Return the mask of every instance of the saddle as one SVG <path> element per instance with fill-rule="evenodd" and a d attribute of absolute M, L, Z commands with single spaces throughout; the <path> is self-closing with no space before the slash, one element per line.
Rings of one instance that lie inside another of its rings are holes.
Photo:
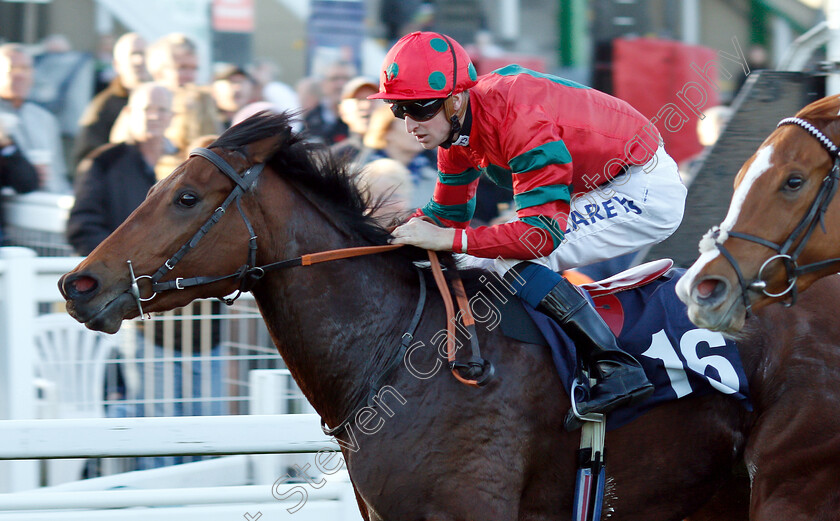
<path fill-rule="evenodd" d="M 623 329 L 624 311 L 616 293 L 640 287 L 653 282 L 671 269 L 674 263 L 671 259 L 659 259 L 629 269 L 602 280 L 578 286 L 591 296 L 595 308 L 608 325 L 617 338 Z M 517 298 L 508 298 L 505 303 L 496 296 L 495 304 L 499 308 L 501 316 L 501 330 L 505 335 L 518 341 L 546 346 L 550 345 L 539 328 Z"/>

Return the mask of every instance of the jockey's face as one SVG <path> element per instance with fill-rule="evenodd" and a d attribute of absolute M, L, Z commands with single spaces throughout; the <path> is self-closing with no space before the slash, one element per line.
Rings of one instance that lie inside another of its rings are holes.
<path fill-rule="evenodd" d="M 449 136 L 451 125 L 445 115 L 444 111 L 440 111 L 431 119 L 426 121 L 420 122 L 413 120 L 410 116 L 406 116 L 405 121 L 406 131 L 410 134 L 427 150 L 433 149 L 443 143 L 445 139 Z"/>
<path fill-rule="evenodd" d="M 416 121 L 406 114 L 405 119 L 406 131 L 414 136 L 424 149 L 430 150 L 442 144 L 449 136 L 451 128 L 451 123 L 447 117 L 445 110 L 441 110 L 432 118 L 425 121 Z M 463 93 L 453 94 L 453 107 L 456 112 L 460 109 L 461 104 L 466 102 L 465 97 Z"/>

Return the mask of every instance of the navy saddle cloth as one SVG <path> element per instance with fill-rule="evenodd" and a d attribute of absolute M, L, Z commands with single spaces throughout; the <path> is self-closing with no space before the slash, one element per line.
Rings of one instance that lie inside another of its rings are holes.
<path fill-rule="evenodd" d="M 619 346 L 638 359 L 656 389 L 650 399 L 635 407 L 616 410 L 608 415 L 607 429 L 614 429 L 631 421 L 646 411 L 665 401 L 717 392 L 721 392 L 739 400 L 747 410 L 752 410 L 748 395 L 748 383 L 735 343 L 718 332 L 698 328 L 688 318 L 685 305 L 677 298 L 674 287 L 685 270 L 673 268 L 655 280 L 645 285 L 594 298 L 594 304 L 617 335 Z M 577 360 L 572 341 L 552 319 L 535 310 L 526 303 L 514 298 L 503 304 L 499 302 L 503 333 L 521 341 L 548 346 L 551 350 L 555 366 L 567 392 L 571 389 L 575 377 Z"/>

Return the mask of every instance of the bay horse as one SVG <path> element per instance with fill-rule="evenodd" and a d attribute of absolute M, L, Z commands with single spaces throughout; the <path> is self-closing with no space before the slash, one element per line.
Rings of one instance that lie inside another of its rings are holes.
<path fill-rule="evenodd" d="M 785 118 L 745 163 L 735 177 L 735 190 L 729 210 L 723 222 L 711 230 L 700 242 L 700 256 L 679 282 L 676 293 L 686 304 L 692 321 L 703 328 L 735 333 L 742 327 L 749 312 L 776 302 L 794 303 L 798 295 L 819 279 L 840 272 L 840 203 L 833 201 L 840 177 L 837 145 L 840 140 L 840 94 L 809 103 L 792 118 Z"/>
<path fill-rule="evenodd" d="M 367 203 L 344 168 L 322 157 L 290 130 L 287 115 L 258 115 L 228 130 L 200 154 L 192 156 L 151 189 L 145 202 L 110 236 L 59 283 L 69 313 L 92 329 L 115 332 L 124 319 L 181 306 L 195 299 L 227 296 L 239 288 L 252 291 L 276 346 L 301 389 L 328 427 L 340 425 L 390 362 L 422 299 L 426 305 L 412 336 L 421 343 L 384 382 L 390 390 L 374 413 L 337 434 L 362 514 L 366 521 L 549 521 L 570 520 L 580 432 L 565 432 L 562 421 L 570 405 L 547 348 L 506 338 L 498 328 L 479 328 L 482 355 L 495 364 L 496 378 L 483 387 L 465 386 L 444 370 L 430 337 L 445 327 L 446 315 L 441 296 L 431 291 L 420 300 L 422 285 L 415 264 L 425 253 L 410 246 L 380 254 L 303 266 L 290 260 L 306 254 L 349 247 L 387 244 L 389 233 L 366 213 Z M 836 416 L 822 413 L 830 395 L 820 392 L 803 366 L 840 367 L 840 360 L 805 356 L 834 352 L 840 336 L 840 322 L 832 320 L 840 288 L 835 280 L 811 291 L 798 308 L 783 314 L 771 308 L 752 320 L 739 346 L 752 389 L 753 413 L 720 393 L 668 402 L 606 435 L 607 479 L 603 519 L 631 521 L 676 521 L 696 513 L 709 519 L 747 519 L 760 521 L 834 519 L 840 507 Z M 742 485 L 750 478 L 754 487 L 751 502 L 743 493 L 733 501 L 745 508 L 713 518 L 734 483 Z M 468 292 L 476 290 L 481 272 L 463 273 Z M 733 479 L 733 468 L 746 460 L 749 478 Z M 241 267 L 268 264 L 288 269 L 256 270 Z M 796 327 L 780 327 L 785 317 Z"/>

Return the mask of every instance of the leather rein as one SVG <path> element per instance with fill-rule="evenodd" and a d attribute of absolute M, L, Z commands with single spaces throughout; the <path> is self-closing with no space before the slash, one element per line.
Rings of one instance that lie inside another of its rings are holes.
<path fill-rule="evenodd" d="M 824 233 L 826 232 L 824 216 L 837 190 L 840 179 L 840 149 L 826 136 L 812 124 L 800 118 L 784 118 L 778 123 L 777 128 L 786 125 L 795 125 L 804 129 L 820 143 L 829 155 L 833 162 L 831 169 L 824 178 L 814 200 L 806 213 L 784 242 L 778 244 L 754 235 L 731 231 L 727 232 L 727 236 L 757 243 L 776 252 L 761 265 L 754 280 L 747 282 L 737 261 L 718 239 L 722 233 L 717 226 L 710 230 L 711 237 L 715 240 L 715 246 L 729 262 L 735 271 L 741 288 L 741 294 L 748 316 L 751 312 L 750 292 L 760 292 L 769 297 L 781 297 L 790 294 L 790 300 L 784 304 L 791 307 L 796 301 L 798 293 L 796 283 L 799 276 L 821 270 L 840 262 L 840 258 L 834 258 L 799 266 L 797 260 L 818 224 Z M 764 271 L 772 261 L 781 261 L 784 267 L 788 285 L 783 291 L 774 293 L 767 290 L 768 283 L 764 278 Z"/>
<path fill-rule="evenodd" d="M 197 148 L 190 152 L 189 157 L 200 156 L 209 161 L 234 182 L 235 186 L 223 202 L 191 238 L 152 275 L 135 276 L 131 260 L 127 261 L 131 278 L 129 293 L 135 298 L 142 320 L 144 315 L 142 303 L 152 300 L 161 291 L 178 290 L 233 279 L 239 280 L 236 296 L 218 299 L 230 306 L 244 293 L 252 290 L 255 285 L 266 273 L 292 267 L 305 267 L 325 262 L 392 251 L 404 245 L 365 246 L 317 252 L 260 266 L 256 266 L 257 236 L 240 203 L 242 196 L 255 184 L 265 165 L 261 163 L 251 166 L 241 175 L 220 156 L 207 148 Z M 436 252 L 427 250 L 432 273 L 445 305 L 447 317 L 447 358 L 452 375 L 462 383 L 476 387 L 485 385 L 495 376 L 493 364 L 481 357 L 475 323 L 463 284 L 456 271 L 453 275 L 452 283 L 459 309 L 456 316 L 451 295 Z M 169 281 L 160 282 L 190 250 L 194 248 L 234 203 L 248 230 L 249 238 L 247 262 L 233 273 L 222 276 L 199 276 L 187 278 L 178 277 Z M 420 283 L 420 295 L 407 332 L 403 335 L 400 346 L 380 373 L 369 382 L 369 392 L 358 401 L 348 416 L 334 428 L 328 428 L 322 418 L 322 428 L 327 435 L 334 436 L 344 431 L 363 407 L 375 405 L 375 400 L 386 380 L 400 364 L 419 324 L 425 305 L 427 289 L 424 274 L 417 267 Z M 471 356 L 467 362 L 456 361 L 456 319 L 461 320 L 470 341 Z M 140 296 L 139 281 L 147 278 L 151 281 L 153 294 L 145 299 Z"/>

